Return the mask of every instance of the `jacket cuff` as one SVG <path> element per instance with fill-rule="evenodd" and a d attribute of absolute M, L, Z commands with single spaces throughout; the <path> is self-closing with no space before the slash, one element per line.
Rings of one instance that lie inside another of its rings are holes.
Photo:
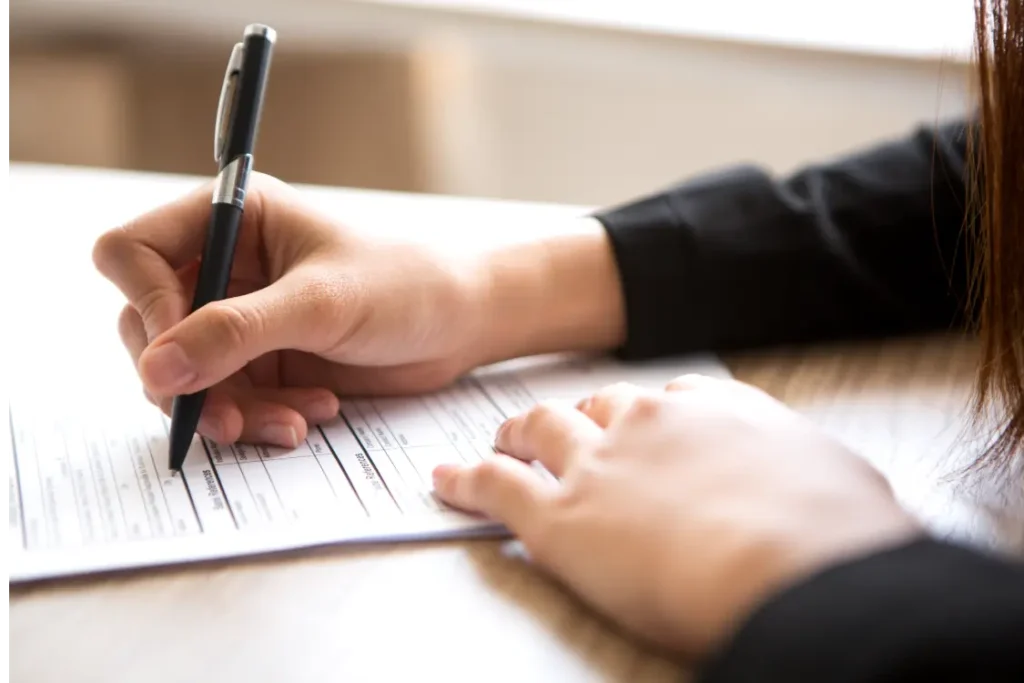
<path fill-rule="evenodd" d="M 751 281 L 743 262 L 747 254 L 757 250 L 743 243 L 757 237 L 752 221 L 764 200 L 764 182 L 757 169 L 750 167 L 732 167 L 716 173 L 709 173 L 655 194 L 593 213 L 608 235 L 618 267 L 626 310 L 627 340 L 615 353 L 623 359 L 641 359 L 665 355 L 728 349 L 743 344 L 757 320 L 751 320 L 747 311 L 730 311 L 732 307 L 758 308 L 757 283 Z"/>
<path fill-rule="evenodd" d="M 1008 633 L 1024 633 L 1024 584 L 1017 568 L 969 549 L 930 539 L 921 539 L 831 567 L 776 595 L 754 612 L 718 654 L 708 661 L 699 680 L 703 683 L 802 681 L 829 683 L 833 681 L 928 680 L 941 671 L 940 680 L 973 680 L 985 670 L 994 674 L 1015 665 L 1007 659 L 1015 656 L 1017 671 L 1024 669 L 1024 647 L 1009 646 Z"/>

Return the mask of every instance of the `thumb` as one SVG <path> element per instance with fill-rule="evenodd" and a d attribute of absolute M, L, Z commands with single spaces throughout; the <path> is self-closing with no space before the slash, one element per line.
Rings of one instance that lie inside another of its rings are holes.
<path fill-rule="evenodd" d="M 336 343 L 337 326 L 330 323 L 345 306 L 342 293 L 327 282 L 292 273 L 267 287 L 248 294 L 211 303 L 199 309 L 155 339 L 139 357 L 138 370 L 145 387 L 155 395 L 175 395 L 192 393 L 216 384 L 238 371 L 255 358 L 273 351 L 287 349 L 316 352 L 329 348 Z"/>

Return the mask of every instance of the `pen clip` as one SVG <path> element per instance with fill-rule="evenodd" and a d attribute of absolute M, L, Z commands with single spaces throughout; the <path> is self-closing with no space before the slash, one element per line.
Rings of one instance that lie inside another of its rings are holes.
<path fill-rule="evenodd" d="M 243 59 L 244 47 L 242 43 L 236 43 L 233 47 L 226 69 L 217 108 L 215 124 L 214 153 L 214 160 L 221 165 L 224 150 L 228 123 Z"/>

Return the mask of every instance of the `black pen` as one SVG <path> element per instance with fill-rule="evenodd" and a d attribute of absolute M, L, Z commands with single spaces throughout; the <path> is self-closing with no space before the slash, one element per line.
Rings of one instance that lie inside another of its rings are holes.
<path fill-rule="evenodd" d="M 225 74 L 217 110 L 215 126 L 214 157 L 220 168 L 212 198 L 212 210 L 192 306 L 192 311 L 226 296 L 239 231 L 242 221 L 248 179 L 253 165 L 253 153 L 276 32 L 265 25 L 253 24 L 245 28 L 242 42 L 234 45 Z M 195 434 L 202 411 L 206 390 L 174 398 L 169 439 L 170 470 L 176 471 L 181 469 Z"/>

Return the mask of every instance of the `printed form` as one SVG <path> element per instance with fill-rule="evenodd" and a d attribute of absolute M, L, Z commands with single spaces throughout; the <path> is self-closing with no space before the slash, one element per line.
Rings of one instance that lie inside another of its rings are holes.
<path fill-rule="evenodd" d="M 674 377 L 691 371 L 727 377 L 726 369 L 711 358 L 626 366 L 607 359 L 562 358 L 508 363 L 481 371 L 442 391 L 417 397 L 344 400 L 337 418 L 310 430 L 304 443 L 294 450 L 237 443 L 224 446 L 196 437 L 180 475 L 167 470 L 168 418 L 146 403 L 80 406 L 55 414 L 53 402 L 20 397 L 11 401 L 3 442 L 9 450 L 11 582 L 75 574 L 256 554 L 343 542 L 376 542 L 506 534 L 500 525 L 447 508 L 432 496 L 431 472 L 436 465 L 449 462 L 472 463 L 493 456 L 492 441 L 499 424 L 544 399 L 577 400 L 608 384 L 625 380 L 658 389 Z"/>

